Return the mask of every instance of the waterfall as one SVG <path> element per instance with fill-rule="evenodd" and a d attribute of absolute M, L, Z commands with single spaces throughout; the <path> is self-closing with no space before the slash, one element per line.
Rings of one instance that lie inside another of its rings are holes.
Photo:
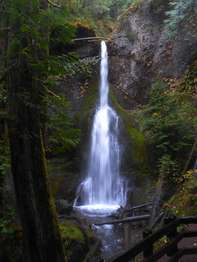
<path fill-rule="evenodd" d="M 91 137 L 91 145 L 89 155 L 87 172 L 85 181 L 81 185 L 83 193 L 82 201 L 84 205 L 94 208 L 113 207 L 118 207 L 125 204 L 126 200 L 126 193 L 124 181 L 120 176 L 120 156 L 119 133 L 119 117 L 109 104 L 108 97 L 109 92 L 108 75 L 108 57 L 106 44 L 103 40 L 101 43 L 101 53 L 100 76 L 100 89 L 99 102 L 94 116 Z"/>

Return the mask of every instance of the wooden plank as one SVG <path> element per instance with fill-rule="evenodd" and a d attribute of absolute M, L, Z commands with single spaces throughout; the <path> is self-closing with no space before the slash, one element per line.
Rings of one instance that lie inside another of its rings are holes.
<path fill-rule="evenodd" d="M 184 232 L 184 238 L 188 238 L 197 237 L 197 231 L 188 231 Z"/>
<path fill-rule="evenodd" d="M 188 217 L 184 217 L 180 218 L 179 219 L 180 224 L 193 224 L 191 223 L 196 224 L 197 224 L 197 216 L 192 216 Z"/>
<path fill-rule="evenodd" d="M 130 259 L 134 257 L 140 253 L 143 252 L 144 248 L 148 245 L 150 245 L 152 244 L 162 237 L 168 232 L 168 230 L 173 228 L 177 225 L 177 221 L 178 220 L 174 221 L 168 225 L 159 230 L 155 233 L 145 239 L 141 241 L 132 248 L 131 248 L 126 251 L 122 252 L 122 254 L 117 254 L 119 255 L 115 256 L 108 260 L 109 261 L 118 262 L 125 261 L 125 262 L 130 260 Z"/>
<path fill-rule="evenodd" d="M 177 262 L 179 259 L 180 258 L 185 255 L 190 255 L 197 254 L 197 248 L 189 248 L 185 249 L 180 249 L 173 257 L 168 260 L 170 262 Z"/>

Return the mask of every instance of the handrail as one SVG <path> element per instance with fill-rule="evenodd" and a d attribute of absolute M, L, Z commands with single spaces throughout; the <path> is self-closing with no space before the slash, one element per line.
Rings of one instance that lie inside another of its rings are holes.
<path fill-rule="evenodd" d="M 171 247 L 172 246 L 176 246 L 182 239 L 187 238 L 196 237 L 197 235 L 197 231 L 193 231 L 195 232 L 187 232 L 179 233 L 175 238 L 175 239 L 170 242 L 163 247 L 152 256 L 147 259 L 144 260 L 147 262 L 149 261 L 152 262 L 156 261 L 162 257 L 168 252 Z"/>
<path fill-rule="evenodd" d="M 166 225 L 162 228 L 157 231 L 144 239 L 137 244 L 132 248 L 128 249 L 128 250 L 118 254 L 117 256 L 112 257 L 108 260 L 106 261 L 111 262 L 120 262 L 125 261 L 125 262 L 130 260 L 139 254 L 146 251 L 147 246 L 148 247 L 150 248 L 154 243 L 160 239 L 165 236 L 168 236 L 172 240 L 169 246 L 173 246 L 176 245 L 180 240 L 180 234 L 175 234 L 177 235 L 172 236 L 175 232 L 178 226 L 182 225 L 183 224 L 197 224 L 197 216 L 192 216 L 188 217 L 185 217 L 177 218 L 173 221 Z M 151 253 L 149 257 L 147 256 L 146 258 L 154 257 L 155 256 Z M 178 242 L 176 242 L 176 237 L 178 238 L 177 240 Z M 197 232 L 195 232 L 195 235 L 197 235 Z M 155 260 L 151 260 L 150 259 L 151 262 Z M 184 238 L 186 235 L 184 236 L 183 234 Z M 146 260 L 146 261 L 150 261 L 148 260 Z"/>

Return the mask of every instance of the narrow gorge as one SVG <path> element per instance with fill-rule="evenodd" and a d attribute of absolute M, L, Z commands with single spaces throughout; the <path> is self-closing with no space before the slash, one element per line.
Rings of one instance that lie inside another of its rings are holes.
<path fill-rule="evenodd" d="M 197 184 L 197 0 L 92 0 L 54 1 L 2 0 L 0 4 L 0 262 L 51 262 L 60 262 L 133 261 L 196 261 Z"/>

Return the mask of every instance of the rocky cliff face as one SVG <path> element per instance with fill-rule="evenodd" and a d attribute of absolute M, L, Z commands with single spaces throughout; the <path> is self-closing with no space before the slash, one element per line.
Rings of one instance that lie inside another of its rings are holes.
<path fill-rule="evenodd" d="M 125 14 L 120 17 L 119 24 L 112 37 L 110 43 L 110 81 L 116 93 L 120 103 L 126 108 L 129 109 L 146 101 L 149 88 L 155 79 L 175 78 L 179 78 L 191 62 L 196 59 L 197 53 L 197 28 L 195 16 L 195 9 L 191 11 L 190 19 L 183 21 L 179 27 L 175 38 L 170 40 L 165 28 L 166 11 L 170 10 L 169 0 L 148 0 L 140 1 L 138 5 L 129 8 Z"/>

